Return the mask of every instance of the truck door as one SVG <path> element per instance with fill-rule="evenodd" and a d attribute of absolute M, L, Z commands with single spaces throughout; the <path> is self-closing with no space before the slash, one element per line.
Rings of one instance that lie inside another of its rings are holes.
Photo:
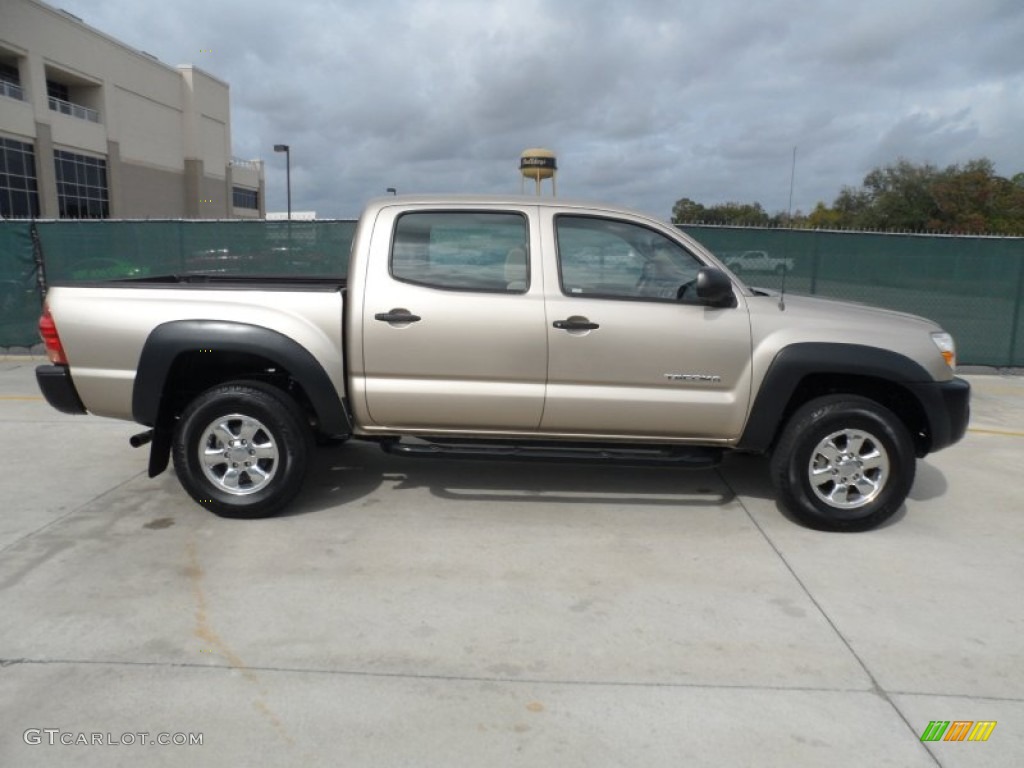
<path fill-rule="evenodd" d="M 548 387 L 541 429 L 549 432 L 617 436 L 729 439 L 739 437 L 750 397 L 751 340 L 749 320 L 744 297 L 736 290 L 736 307 L 710 308 L 688 300 L 692 289 L 679 301 L 679 287 L 695 279 L 703 264 L 677 240 L 641 222 L 548 209 L 544 211 L 545 241 L 556 253 L 546 263 L 548 322 Z"/>
<path fill-rule="evenodd" d="M 378 220 L 367 269 L 362 322 L 362 372 L 369 427 L 432 431 L 454 430 L 519 431 L 537 429 L 543 408 L 547 358 L 542 273 L 530 267 L 539 239 L 531 225 L 529 207 L 518 210 L 456 209 L 452 210 L 416 209 L 385 209 Z M 394 233 L 387 244 L 378 241 L 376 232 Z"/>

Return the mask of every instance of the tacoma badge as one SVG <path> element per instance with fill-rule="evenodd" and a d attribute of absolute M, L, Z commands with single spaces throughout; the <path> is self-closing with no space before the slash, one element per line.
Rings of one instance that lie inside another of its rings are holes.
<path fill-rule="evenodd" d="M 710 383 L 720 383 L 722 378 L 718 375 L 704 374 L 672 373 L 664 373 L 665 378 L 671 381 L 680 381 Z"/>

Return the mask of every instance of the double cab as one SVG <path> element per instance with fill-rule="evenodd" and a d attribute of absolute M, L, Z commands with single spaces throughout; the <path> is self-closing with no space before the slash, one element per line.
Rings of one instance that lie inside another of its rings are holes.
<path fill-rule="evenodd" d="M 242 277 L 192 273 L 51 285 L 40 324 L 51 363 L 37 369 L 38 385 L 58 410 L 131 420 L 147 427 L 132 443 L 150 444 L 149 475 L 156 476 L 173 460 L 180 482 L 196 502 L 221 516 L 256 517 L 274 514 L 297 496 L 318 437 L 374 441 L 388 451 L 412 455 L 667 464 L 679 467 L 710 467 L 728 450 L 767 455 L 780 501 L 804 524 L 827 529 L 863 531 L 896 513 L 913 483 L 916 459 L 958 441 L 967 429 L 969 385 L 955 376 L 955 347 L 950 335 L 928 320 L 891 311 L 751 289 L 699 243 L 666 223 L 617 207 L 535 197 L 386 197 L 367 204 L 352 241 L 347 277 Z"/>

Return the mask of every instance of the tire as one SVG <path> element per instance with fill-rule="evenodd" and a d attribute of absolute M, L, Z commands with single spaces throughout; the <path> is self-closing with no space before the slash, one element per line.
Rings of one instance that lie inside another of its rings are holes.
<path fill-rule="evenodd" d="M 189 404 L 178 422 L 173 439 L 173 461 L 180 483 L 198 504 L 222 517 L 253 519 L 271 516 L 287 505 L 301 489 L 313 447 L 313 435 L 307 419 L 293 399 L 279 389 L 256 381 L 234 381 L 206 390 Z"/>
<path fill-rule="evenodd" d="M 771 474 L 781 502 L 798 520 L 812 528 L 836 531 L 863 531 L 875 527 L 891 517 L 902 505 L 913 483 L 916 469 L 916 455 L 911 437 L 901 420 L 885 407 L 869 399 L 853 395 L 835 395 L 815 399 L 800 407 L 788 421 L 772 454 Z"/>

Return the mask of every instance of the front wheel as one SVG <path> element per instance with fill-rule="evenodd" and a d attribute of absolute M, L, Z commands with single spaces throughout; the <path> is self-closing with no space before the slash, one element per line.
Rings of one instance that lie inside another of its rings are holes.
<path fill-rule="evenodd" d="M 797 410 L 787 423 L 772 455 L 771 466 L 772 478 L 783 503 L 801 522 L 818 529 L 842 531 L 861 531 L 875 527 L 891 517 L 903 503 L 913 483 L 916 467 L 916 458 L 912 441 L 904 424 L 888 409 L 869 399 L 851 395 L 834 395 L 812 400 Z"/>
<path fill-rule="evenodd" d="M 236 381 L 214 387 L 201 394 L 188 405 L 178 423 L 173 439 L 173 459 L 179 481 L 192 498 L 203 507 L 223 517 L 252 519 L 271 516 L 289 503 L 301 489 L 312 444 L 312 433 L 307 420 L 296 402 L 282 391 L 260 382 Z"/>

